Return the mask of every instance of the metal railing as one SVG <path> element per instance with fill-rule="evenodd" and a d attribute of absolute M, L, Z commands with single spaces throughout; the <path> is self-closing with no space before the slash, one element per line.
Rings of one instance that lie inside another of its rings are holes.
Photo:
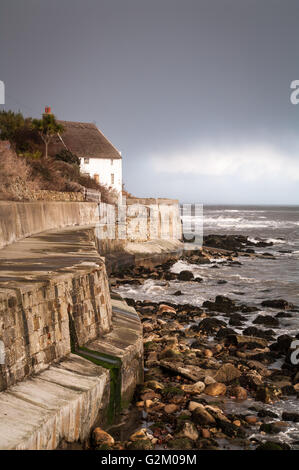
<path fill-rule="evenodd" d="M 101 201 L 101 193 L 98 191 L 92 189 L 86 188 L 84 188 L 84 200 L 87 201 L 95 202 L 100 203 Z"/>

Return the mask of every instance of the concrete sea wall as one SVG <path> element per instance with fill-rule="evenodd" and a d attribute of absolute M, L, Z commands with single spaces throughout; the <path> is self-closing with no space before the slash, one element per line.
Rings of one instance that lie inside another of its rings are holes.
<path fill-rule="evenodd" d="M 57 202 L 49 201 L 23 202 L 0 201 L 0 248 L 29 236 L 53 229 L 57 229 L 72 226 L 94 225 L 99 221 L 98 204 L 90 202 Z"/>
<path fill-rule="evenodd" d="M 104 255 L 111 258 L 110 268 L 121 265 L 122 258 L 128 263 L 150 263 L 156 253 L 159 258 L 167 257 L 168 252 L 180 252 L 181 226 L 177 201 L 154 199 L 139 200 L 135 198 L 127 201 L 125 226 L 118 212 L 111 206 L 100 206 L 110 213 L 114 212 L 115 218 L 99 219 L 99 205 L 91 202 L 58 202 L 54 201 L 18 202 L 0 202 L 0 289 L 0 449 L 55 449 L 63 443 L 83 442 L 88 438 L 91 428 L 97 423 L 104 423 L 123 406 L 128 406 L 137 384 L 143 381 L 143 343 L 141 322 L 136 312 L 119 297 L 110 293 Z"/>

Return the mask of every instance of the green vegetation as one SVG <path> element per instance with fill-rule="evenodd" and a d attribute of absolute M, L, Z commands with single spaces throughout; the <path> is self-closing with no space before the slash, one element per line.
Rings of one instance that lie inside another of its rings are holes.
<path fill-rule="evenodd" d="M 50 142 L 54 135 L 58 134 L 63 133 L 64 129 L 62 125 L 57 122 L 55 116 L 52 114 L 44 114 L 42 119 L 33 119 L 32 124 L 33 129 L 37 131 L 44 143 L 45 147 L 45 157 L 48 158 L 48 146 Z"/>
<path fill-rule="evenodd" d="M 121 409 L 121 360 L 117 357 L 91 350 L 85 347 L 79 347 L 78 349 L 73 351 L 73 353 L 77 354 L 92 362 L 109 370 L 110 376 L 110 397 L 108 411 L 108 423 L 112 423 L 117 415 Z"/>

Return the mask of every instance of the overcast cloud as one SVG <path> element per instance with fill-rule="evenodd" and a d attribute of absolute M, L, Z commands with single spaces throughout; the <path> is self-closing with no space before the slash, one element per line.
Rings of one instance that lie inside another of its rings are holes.
<path fill-rule="evenodd" d="M 122 153 L 126 188 L 137 196 L 165 196 L 178 198 L 183 202 L 224 203 L 298 203 L 299 105 L 290 104 L 291 82 L 299 79 L 299 0 L 30 0 L 2 0 L 0 7 L 0 80 L 4 80 L 6 92 L 6 109 L 20 110 L 26 115 L 39 116 L 47 104 L 60 119 L 94 122 Z"/>

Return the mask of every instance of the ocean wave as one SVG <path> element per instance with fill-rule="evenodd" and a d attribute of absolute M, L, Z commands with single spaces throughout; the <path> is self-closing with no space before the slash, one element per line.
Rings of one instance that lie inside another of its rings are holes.
<path fill-rule="evenodd" d="M 248 237 L 248 240 L 251 242 L 256 244 L 262 241 L 269 243 L 278 244 L 283 244 L 287 241 L 281 238 L 273 238 L 259 239 L 252 237 Z"/>
<path fill-rule="evenodd" d="M 229 216 L 186 216 L 182 216 L 183 223 L 189 223 L 193 222 L 199 225 L 202 223 L 205 228 L 226 228 L 237 227 L 238 229 L 263 228 L 270 228 L 275 229 L 282 228 L 290 228 L 299 227 L 299 221 L 281 220 L 272 220 L 264 218 L 262 220 L 261 218 L 251 219 L 242 217 L 238 215 L 237 217 Z"/>

